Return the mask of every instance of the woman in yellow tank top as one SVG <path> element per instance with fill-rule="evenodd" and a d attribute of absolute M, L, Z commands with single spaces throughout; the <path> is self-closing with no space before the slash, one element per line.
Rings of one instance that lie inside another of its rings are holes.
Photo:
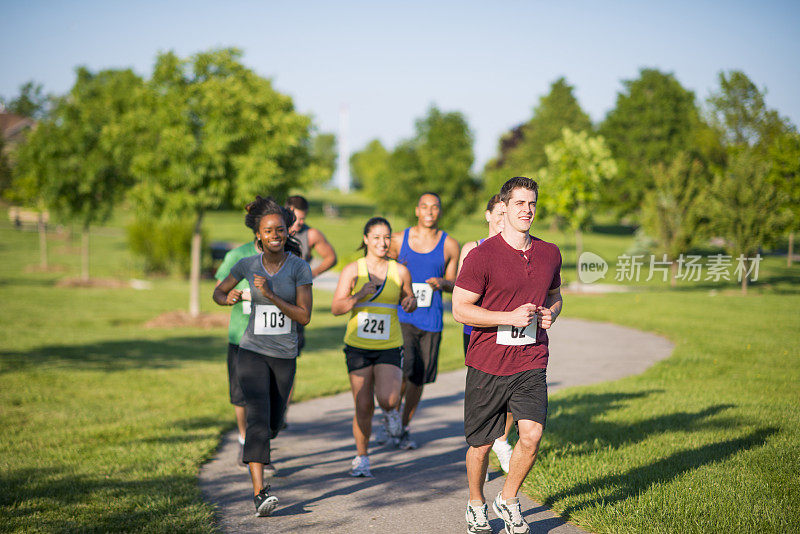
<path fill-rule="evenodd" d="M 391 226 L 384 218 L 374 217 L 365 224 L 362 248 L 365 249 L 365 257 L 349 264 L 342 270 L 331 306 L 333 315 L 350 314 L 345 335 L 345 354 L 355 406 L 353 429 L 357 452 L 351 466 L 351 476 L 370 476 L 368 448 L 374 410 L 374 397 L 387 415 L 389 432 L 398 436 L 403 431 L 397 407 L 399 403 L 402 378 L 402 336 L 397 315 L 398 304 L 409 313 L 417 307 L 411 286 L 411 277 L 407 268 L 388 257 L 391 238 Z"/>

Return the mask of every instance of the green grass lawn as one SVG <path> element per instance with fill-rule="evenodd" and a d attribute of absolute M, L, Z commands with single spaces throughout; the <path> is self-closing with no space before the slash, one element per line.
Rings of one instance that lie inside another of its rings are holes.
<path fill-rule="evenodd" d="M 39 262 L 36 233 L 12 230 L 3 211 L 0 228 L 0 423 L 6 434 L 0 444 L 0 530 L 25 532 L 134 530 L 214 531 L 211 508 L 203 503 L 196 483 L 199 466 L 214 453 L 221 433 L 233 427 L 225 370 L 225 329 L 145 329 L 143 323 L 161 313 L 188 306 L 188 283 L 175 277 L 154 278 L 151 290 L 66 288 L 54 285 L 58 279 L 79 274 L 78 241 L 50 236 L 51 263 L 62 270 L 45 274 L 28 269 Z M 674 355 L 642 375 L 602 385 L 555 393 L 540 460 L 526 483 L 526 490 L 572 520 L 596 532 L 798 531 L 800 434 L 799 346 L 800 268 L 784 268 L 782 258 L 772 256 L 764 262 L 763 277 L 749 297 L 738 296 L 735 283 L 684 285 L 674 292 L 653 281 L 638 293 L 599 296 L 566 295 L 566 315 L 615 322 L 663 334 L 677 343 Z M 317 291 L 307 350 L 298 362 L 297 401 L 348 389 L 341 347 L 345 318 L 330 315 L 330 294 Z M 354 258 L 364 221 L 375 213 L 363 197 L 312 196 L 311 224 L 321 226 L 345 262 Z M 142 277 L 124 242 L 125 213 L 118 213 L 111 225 L 92 232 L 92 276 L 121 278 Z M 210 239 L 242 242 L 251 238 L 240 213 L 210 213 L 205 226 Z M 626 251 L 634 241 L 630 233 L 604 230 L 585 236 L 586 249 L 610 256 Z M 443 335 L 441 371 L 462 366 L 460 327 L 449 318 Z M 476 213 L 452 232 L 461 242 L 485 235 L 482 218 Z M 203 281 L 202 310 L 226 314 L 210 300 L 212 281 Z M 569 263 L 570 241 L 559 232 L 541 231 L 536 233 L 561 245 Z M 340 219 L 324 221 L 319 208 L 332 198 L 340 208 Z"/>

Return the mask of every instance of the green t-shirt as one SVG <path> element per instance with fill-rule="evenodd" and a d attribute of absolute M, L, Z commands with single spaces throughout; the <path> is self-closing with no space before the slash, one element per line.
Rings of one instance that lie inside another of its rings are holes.
<path fill-rule="evenodd" d="M 226 254 L 222 263 L 215 274 L 215 278 L 219 281 L 224 280 L 230 273 L 231 268 L 241 259 L 259 254 L 259 252 L 256 248 L 254 242 L 252 242 L 240 246 L 231 250 Z M 248 325 L 249 321 L 249 314 L 245 314 L 243 310 L 243 301 L 240 301 L 232 306 L 229 324 L 229 330 L 228 337 L 231 344 L 239 345 L 244 332 Z M 239 290 L 249 289 L 249 284 L 247 279 L 242 279 L 234 288 Z"/>

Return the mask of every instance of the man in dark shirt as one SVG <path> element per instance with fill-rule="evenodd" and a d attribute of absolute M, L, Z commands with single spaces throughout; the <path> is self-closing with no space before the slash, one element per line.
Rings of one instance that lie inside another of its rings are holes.
<path fill-rule="evenodd" d="M 466 358 L 468 368 L 465 391 L 465 434 L 469 446 L 466 461 L 470 495 L 466 514 L 469 533 L 490 533 L 483 488 L 489 452 L 495 439 L 503 434 L 507 410 L 512 413 L 520 435 L 510 461 L 509 472 L 502 490 L 493 502 L 494 512 L 505 521 L 506 532 L 517 534 L 530 532 L 523 518 L 517 495 L 523 481 L 534 464 L 546 419 L 547 409 L 546 369 L 549 356 L 547 330 L 561 311 L 560 279 L 561 255 L 557 246 L 531 236 L 529 230 L 535 216 L 539 188 L 534 180 L 515 176 L 501 187 L 500 198 L 507 205 L 504 230 L 467 254 L 453 292 L 453 315 L 458 322 L 473 326 Z"/>

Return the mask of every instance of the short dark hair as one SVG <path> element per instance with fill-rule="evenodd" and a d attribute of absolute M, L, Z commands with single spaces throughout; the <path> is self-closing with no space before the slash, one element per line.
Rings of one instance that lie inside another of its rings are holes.
<path fill-rule="evenodd" d="M 500 199 L 500 195 L 498 194 L 494 194 L 489 200 L 486 207 L 486 211 L 487 211 L 491 212 L 496 205 L 501 201 Z"/>
<path fill-rule="evenodd" d="M 418 199 L 418 203 L 419 205 L 419 201 L 423 196 L 428 195 L 435 196 L 438 202 L 441 207 L 441 203 L 442 204 L 440 196 L 436 193 L 431 191 L 426 191 L 421 194 Z"/>
<path fill-rule="evenodd" d="M 294 208 L 306 212 L 309 210 L 309 205 L 307 200 L 302 196 L 298 195 L 294 195 L 287 198 L 286 203 L 286 208 Z"/>
<path fill-rule="evenodd" d="M 503 203 L 508 204 L 514 189 L 521 188 L 533 191 L 536 195 L 537 202 L 538 200 L 538 183 L 530 178 L 517 176 L 519 177 L 514 177 L 506 181 L 501 188 L 499 195 L 500 199 Z"/>

